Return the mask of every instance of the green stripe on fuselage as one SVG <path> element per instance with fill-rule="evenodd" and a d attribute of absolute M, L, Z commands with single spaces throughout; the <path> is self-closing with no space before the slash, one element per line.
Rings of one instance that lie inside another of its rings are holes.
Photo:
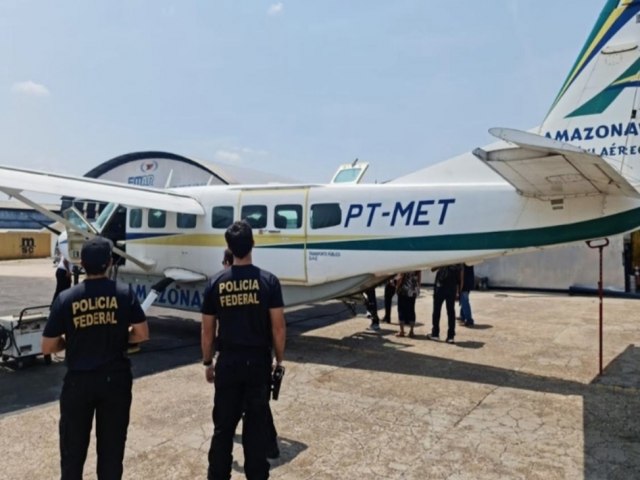
<path fill-rule="evenodd" d="M 389 238 L 327 241 L 314 243 L 312 239 L 306 245 L 307 249 L 378 251 L 438 251 L 519 249 L 558 244 L 609 236 L 632 230 L 640 226 L 640 207 L 625 212 L 597 219 L 555 226 L 516 230 L 477 233 L 408 237 L 393 237 Z M 297 244 L 264 246 L 260 248 L 269 248 L 304 249 L 305 244 Z"/>
<path fill-rule="evenodd" d="M 566 116 L 566 118 L 598 114 L 604 112 L 625 88 L 631 87 L 636 88 L 635 76 L 640 72 L 640 59 L 638 59 L 621 75 L 610 85 L 581 106 Z M 624 79 L 630 79 L 626 83 Z"/>

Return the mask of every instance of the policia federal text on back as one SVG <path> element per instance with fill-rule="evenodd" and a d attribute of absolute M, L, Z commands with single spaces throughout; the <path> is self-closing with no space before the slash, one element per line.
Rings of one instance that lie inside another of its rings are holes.
<path fill-rule="evenodd" d="M 136 343 L 148 340 L 148 327 L 145 316 L 133 291 L 128 285 L 120 285 L 106 277 L 112 258 L 112 242 L 99 236 L 85 242 L 81 251 L 81 261 L 87 275 L 83 282 L 60 293 L 52 305 L 48 321 L 43 333 L 42 354 L 50 354 L 66 349 L 65 360 L 68 368 L 60 399 L 60 421 L 61 479 L 66 480 L 81 480 L 88 447 L 94 414 L 96 418 L 97 458 L 97 475 L 99 480 L 112 480 L 122 478 L 124 450 L 130 413 L 132 380 L 130 362 L 126 354 L 128 342 Z"/>
<path fill-rule="evenodd" d="M 208 479 L 213 480 L 229 480 L 231 473 L 233 437 L 239 420 L 244 413 L 243 446 L 245 458 L 245 473 L 248 480 L 261 480 L 269 477 L 269 465 L 267 458 L 268 421 L 267 417 L 272 367 L 271 349 L 275 354 L 276 365 L 282 365 L 285 343 L 285 325 L 282 294 L 279 280 L 272 274 L 252 265 L 251 251 L 253 247 L 252 229 L 247 222 L 236 222 L 227 229 L 225 236 L 228 246 L 234 257 L 233 265 L 212 277 L 205 291 L 202 309 L 202 349 L 206 380 L 215 384 L 213 416 L 214 432 L 209 453 Z M 213 362 L 215 345 L 219 350 L 215 366 Z"/>

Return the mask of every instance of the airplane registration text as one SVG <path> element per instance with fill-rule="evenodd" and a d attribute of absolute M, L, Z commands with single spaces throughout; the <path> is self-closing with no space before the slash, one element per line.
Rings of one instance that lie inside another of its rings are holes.
<path fill-rule="evenodd" d="M 450 198 L 436 200 L 434 199 L 411 201 L 407 203 L 397 202 L 391 207 L 385 206 L 381 203 L 351 204 L 348 209 L 344 225 L 345 228 L 354 224 L 366 222 L 366 227 L 370 227 L 375 219 L 388 219 L 390 226 L 402 225 L 425 226 L 435 223 L 441 226 L 445 222 L 449 206 L 455 203 L 455 199 Z"/>

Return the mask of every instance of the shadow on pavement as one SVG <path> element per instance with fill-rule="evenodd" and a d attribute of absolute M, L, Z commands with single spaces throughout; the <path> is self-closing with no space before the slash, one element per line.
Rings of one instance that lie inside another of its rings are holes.
<path fill-rule="evenodd" d="M 588 480 L 637 478 L 637 474 L 640 470 L 640 420 L 638 416 L 640 409 L 640 348 L 631 345 L 607 366 L 602 377 L 588 384 L 537 375 L 501 368 L 404 351 L 384 336 L 369 336 L 358 333 L 340 340 L 310 336 L 294 338 L 288 345 L 288 356 L 309 362 L 354 369 L 360 369 L 477 383 L 550 394 L 579 396 L 583 398 L 584 450 L 584 478 Z M 394 361 L 389 361 L 388 354 L 389 347 L 396 349 Z M 357 349 L 360 354 L 356 359 L 351 352 Z"/>
<path fill-rule="evenodd" d="M 149 316 L 150 334 L 151 340 L 143 344 L 140 352 L 131 356 L 134 379 L 187 365 L 201 362 L 200 337 L 200 322 L 175 315 Z M 18 411 L 58 400 L 64 376 L 66 372 L 62 357 L 56 357 L 51 365 L 45 365 L 42 357 L 36 357 L 33 365 L 17 369 L 14 362 L 0 362 L 0 415 Z M 287 312 L 288 324 L 288 334 L 290 338 L 314 329 L 352 318 L 350 311 L 340 301 L 302 307 Z"/>
<path fill-rule="evenodd" d="M 280 452 L 280 456 L 276 459 L 269 460 L 272 470 L 280 466 L 288 463 L 294 460 L 297 456 L 308 448 L 306 444 L 289 439 L 285 437 L 278 437 L 278 444 Z M 234 458 L 232 465 L 232 470 L 237 473 L 244 474 L 244 467 Z M 242 444 L 242 440 L 241 435 L 236 434 L 234 437 L 234 442 L 238 444 Z"/>
<path fill-rule="evenodd" d="M 477 383 L 550 394 L 581 396 L 583 400 L 584 444 L 584 471 L 586 480 L 635 478 L 640 468 L 640 394 L 640 348 L 631 345 L 607 366 L 603 376 L 587 384 L 496 367 L 420 354 L 406 350 L 408 345 L 394 341 L 395 328 L 384 325 L 381 333 L 360 332 L 342 339 L 335 339 L 301 334 L 350 318 L 353 313 L 339 301 L 297 309 L 287 313 L 289 327 L 288 334 L 287 358 L 302 363 L 316 363 L 352 369 L 360 369 Z M 200 362 L 200 322 L 170 316 L 150 317 L 151 339 L 132 360 L 135 378 Z M 65 370 L 63 363 L 55 362 L 51 365 L 14 371 L 0 365 L 0 415 L 17 411 L 57 400 Z M 284 438 L 281 462 L 289 461 L 305 449 L 305 445 Z M 463 341 L 450 348 L 482 348 L 482 343 Z M 393 361 L 388 361 L 392 350 L 394 356 Z M 415 342 L 427 341 L 416 337 Z M 363 318 L 363 331 L 367 324 Z"/>

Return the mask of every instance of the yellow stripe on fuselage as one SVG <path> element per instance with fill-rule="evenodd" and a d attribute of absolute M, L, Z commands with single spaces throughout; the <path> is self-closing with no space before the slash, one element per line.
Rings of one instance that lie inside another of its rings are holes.
<path fill-rule="evenodd" d="M 305 237 L 304 235 L 261 234 L 257 233 L 254 237 L 256 247 L 269 246 L 280 246 L 305 244 L 309 247 L 313 247 L 315 243 L 356 241 L 391 238 L 391 236 L 369 235 L 314 235 Z M 173 246 L 184 247 L 188 246 L 199 247 L 226 247 L 226 241 L 223 234 L 177 234 L 158 237 L 151 237 L 132 240 L 127 241 L 128 244 L 134 244 L 138 246 L 146 245 L 163 246 Z"/>

